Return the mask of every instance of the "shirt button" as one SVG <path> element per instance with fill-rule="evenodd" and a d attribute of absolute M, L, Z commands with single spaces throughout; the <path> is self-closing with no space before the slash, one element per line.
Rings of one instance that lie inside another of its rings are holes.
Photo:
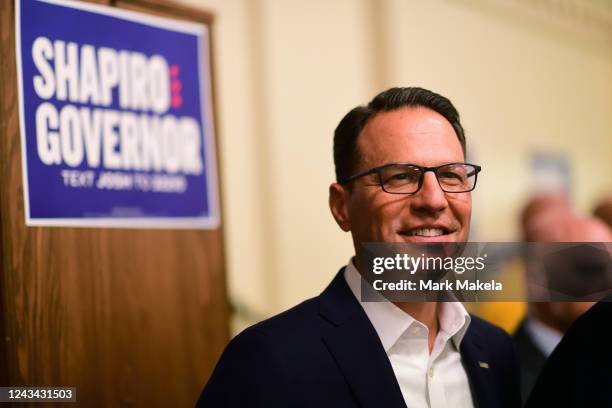
<path fill-rule="evenodd" d="M 434 372 L 433 368 L 429 368 L 428 370 L 428 374 L 430 378 L 432 378 L 434 373 Z"/>

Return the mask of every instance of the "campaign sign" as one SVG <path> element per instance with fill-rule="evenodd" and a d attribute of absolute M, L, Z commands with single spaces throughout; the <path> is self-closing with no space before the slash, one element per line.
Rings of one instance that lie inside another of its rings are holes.
<path fill-rule="evenodd" d="M 67 226 L 200 228 L 216 228 L 219 222 L 218 197 L 212 111 L 208 31 L 205 25 L 176 21 L 114 8 L 62 0 L 16 0 L 16 32 L 26 225 Z"/>

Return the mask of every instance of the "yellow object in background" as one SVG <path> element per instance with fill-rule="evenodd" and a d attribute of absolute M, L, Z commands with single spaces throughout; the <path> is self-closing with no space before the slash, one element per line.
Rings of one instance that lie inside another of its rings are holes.
<path fill-rule="evenodd" d="M 477 314 L 482 318 L 500 327 L 510 334 L 513 334 L 519 324 L 526 314 L 527 308 L 527 302 L 488 302 L 486 303 L 481 303 L 475 312 Z"/>
<path fill-rule="evenodd" d="M 528 307 L 528 303 L 524 301 L 512 301 L 500 302 L 491 301 L 487 302 L 471 303 L 466 304 L 467 309 L 471 312 L 488 321 L 500 327 L 510 334 L 513 334 L 519 324 L 526 314 Z M 499 277 L 504 287 L 504 293 L 514 299 L 526 299 L 526 289 L 524 265 L 521 259 L 517 257 L 509 262 Z"/>

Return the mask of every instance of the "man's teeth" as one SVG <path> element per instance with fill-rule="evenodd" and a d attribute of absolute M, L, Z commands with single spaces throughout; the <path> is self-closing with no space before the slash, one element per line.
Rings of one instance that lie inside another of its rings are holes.
<path fill-rule="evenodd" d="M 414 236 L 418 236 L 431 237 L 440 236 L 445 234 L 444 230 L 435 228 L 420 228 L 422 229 L 417 229 L 410 231 L 409 235 Z"/>

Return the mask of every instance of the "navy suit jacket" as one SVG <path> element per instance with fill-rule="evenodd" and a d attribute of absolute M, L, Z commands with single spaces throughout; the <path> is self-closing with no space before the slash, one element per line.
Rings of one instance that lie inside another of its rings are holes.
<path fill-rule="evenodd" d="M 405 407 L 405 403 L 391 365 L 376 331 L 346 282 L 342 269 L 320 296 L 310 299 L 283 313 L 246 329 L 230 342 L 200 396 L 196 406 L 205 408 L 222 407 L 284 407 L 384 408 Z M 473 316 L 460 348 L 463 362 L 470 381 L 473 399 L 477 407 L 520 407 L 519 365 L 511 338 L 500 329 Z"/>
<path fill-rule="evenodd" d="M 557 407 L 612 407 L 612 294 L 597 304 L 576 320 L 568 330 L 559 344 L 548 359 L 540 376 L 529 398 L 526 406 L 536 408 L 544 406 Z"/>

